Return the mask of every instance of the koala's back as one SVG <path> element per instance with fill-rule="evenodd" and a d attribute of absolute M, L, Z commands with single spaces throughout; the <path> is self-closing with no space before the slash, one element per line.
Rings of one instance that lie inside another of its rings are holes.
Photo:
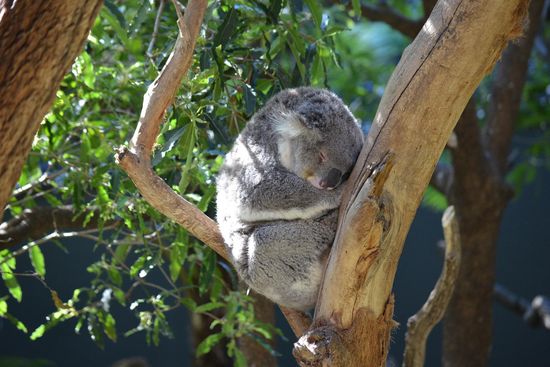
<path fill-rule="evenodd" d="M 324 266 L 323 261 L 334 238 L 337 221 L 337 208 L 340 202 L 339 190 L 322 190 L 313 186 L 306 178 L 289 169 L 289 165 L 302 172 L 316 171 L 303 165 L 304 161 L 318 160 L 317 155 L 307 156 L 309 149 L 317 149 L 316 138 L 325 145 L 325 149 L 342 172 L 352 166 L 362 144 L 362 134 L 354 118 L 341 100 L 329 91 L 305 87 L 282 91 L 269 100 L 253 117 L 237 138 L 233 147 L 226 156 L 217 178 L 217 218 L 221 232 L 237 271 L 242 279 L 254 289 L 277 303 L 293 308 L 305 310 L 314 306 Z"/>

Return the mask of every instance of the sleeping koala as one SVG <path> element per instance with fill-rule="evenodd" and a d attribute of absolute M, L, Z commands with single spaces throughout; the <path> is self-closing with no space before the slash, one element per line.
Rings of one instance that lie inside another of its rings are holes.
<path fill-rule="evenodd" d="M 342 190 L 341 183 L 349 176 L 363 144 L 363 134 L 356 120 L 341 100 L 328 90 L 303 87 L 284 90 L 273 97 L 253 117 L 238 137 L 232 149 L 226 156 L 217 179 L 217 220 L 229 253 L 239 275 L 252 289 L 281 305 L 303 311 L 312 308 L 315 304 L 328 252 L 334 239 Z"/>

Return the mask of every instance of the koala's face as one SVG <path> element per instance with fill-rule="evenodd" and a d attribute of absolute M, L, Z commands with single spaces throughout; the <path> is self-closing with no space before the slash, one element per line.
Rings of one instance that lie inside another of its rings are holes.
<path fill-rule="evenodd" d="M 360 140 L 356 135 L 343 132 L 339 132 L 330 136 L 323 136 L 317 139 L 294 139 L 287 146 L 288 152 L 286 153 L 292 157 L 287 168 L 292 172 L 306 180 L 312 185 L 317 188 L 330 190 L 335 188 L 345 181 L 351 172 L 362 146 L 362 135 Z"/>
<path fill-rule="evenodd" d="M 355 119 L 342 101 L 330 92 L 323 90 L 315 90 L 308 88 L 301 88 L 296 90 L 298 103 L 295 102 L 290 111 L 282 114 L 276 125 L 279 136 L 278 142 L 279 158 L 282 165 L 290 171 L 307 181 L 316 188 L 330 190 L 339 186 L 349 175 L 361 150 L 363 142 L 363 135 Z"/>

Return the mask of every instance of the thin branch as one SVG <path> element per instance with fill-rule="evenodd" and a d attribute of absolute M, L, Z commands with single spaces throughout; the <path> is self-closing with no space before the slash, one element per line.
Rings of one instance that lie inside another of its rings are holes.
<path fill-rule="evenodd" d="M 417 20 L 412 20 L 397 12 L 395 10 L 383 3 L 378 4 L 380 5 L 361 4 L 361 16 L 372 21 L 380 21 L 385 23 L 397 31 L 408 37 L 413 38 L 416 36 L 423 26 L 425 19 Z M 348 1 L 346 7 L 347 11 L 353 10 L 353 5 L 351 1 Z M 327 2 L 337 6 L 340 2 L 335 0 L 331 0 Z"/>
<path fill-rule="evenodd" d="M 153 171 L 150 163 L 152 150 L 162 123 L 166 109 L 173 101 L 182 79 L 191 65 L 194 46 L 198 35 L 207 3 L 205 0 L 194 0 L 189 3 L 183 18 L 178 19 L 179 32 L 173 51 L 163 69 L 155 80 L 149 87 L 145 95 L 139 122 L 129 147 L 121 147 L 116 156 L 117 163 L 124 169 L 146 200 L 159 211 L 187 229 L 196 237 L 212 248 L 224 258 L 228 259 L 223 243 L 215 222 L 186 200 L 177 194 Z"/>
<path fill-rule="evenodd" d="M 522 316 L 524 315 L 530 304 L 528 300 L 515 294 L 511 291 L 503 286 L 496 283 L 493 291 L 495 300 L 505 307 L 513 312 Z"/>
<path fill-rule="evenodd" d="M 540 295 L 538 295 L 530 302 L 526 299 L 515 294 L 500 284 L 495 284 L 494 291 L 494 296 L 496 301 L 513 312 L 523 317 L 524 321 L 530 326 L 534 328 L 541 326 L 550 331 L 550 298 Z"/>
<path fill-rule="evenodd" d="M 427 339 L 434 326 L 442 319 L 454 289 L 454 283 L 458 274 L 460 263 L 461 246 L 459 233 L 458 222 L 455 213 L 454 207 L 450 205 L 445 212 L 442 219 L 446 246 L 445 251 L 445 258 L 442 273 L 430 295 L 427 301 L 417 313 L 409 318 L 407 325 L 408 328 L 405 339 L 405 346 L 403 367 L 421 367 L 424 365 L 426 344 Z"/>
<path fill-rule="evenodd" d="M 98 209 L 92 209 L 79 213 L 71 205 L 59 207 L 36 207 L 31 209 L 27 209 L 20 215 L 6 222 L 0 224 L 0 250 L 9 248 L 15 246 L 31 239 L 39 239 L 52 232 L 63 232 L 69 229 L 97 229 L 100 219 L 100 214 Z M 105 227 L 117 224 L 120 220 L 111 220 L 104 222 Z"/>
<path fill-rule="evenodd" d="M 5 263 L 11 259 L 19 256 L 27 252 L 32 248 L 40 245 L 55 239 L 69 238 L 74 237 L 84 237 L 88 234 L 93 233 L 98 231 L 97 227 L 88 230 L 65 232 L 61 232 L 55 231 L 35 241 L 32 241 L 26 244 L 19 249 L 10 253 L 9 255 L 0 262 L 0 266 Z M 114 227 L 106 227 L 103 229 L 111 229 Z"/>
<path fill-rule="evenodd" d="M 418 20 L 413 20 L 402 15 L 386 5 L 382 4 L 378 6 L 363 4 L 361 7 L 361 14 L 363 17 L 373 21 L 381 21 L 387 24 L 404 35 L 414 39 L 421 29 L 424 23 L 424 19 Z"/>
<path fill-rule="evenodd" d="M 18 201 L 22 199 L 30 193 L 32 193 L 36 191 L 41 192 L 51 188 L 51 184 L 47 183 L 50 181 L 65 173 L 68 169 L 64 168 L 54 172 L 49 172 L 47 171 L 42 174 L 40 178 L 33 182 L 25 185 L 14 190 L 12 196 L 12 200 Z"/>
<path fill-rule="evenodd" d="M 146 52 L 147 56 L 152 59 L 153 57 L 153 51 L 158 34 L 158 32 L 160 24 L 161 17 L 165 4 L 165 0 L 160 0 L 155 19 L 154 27 L 153 28 L 153 32 L 151 36 L 151 39 Z"/>
<path fill-rule="evenodd" d="M 168 106 L 172 103 L 183 78 L 192 63 L 193 52 L 207 4 L 207 0 L 190 0 L 182 18 L 180 10 L 175 2 L 178 18 L 179 33 L 172 52 L 164 67 L 156 79 L 149 87 L 144 97 L 142 110 L 136 130 L 128 147 L 119 148 L 115 158 L 120 167 L 127 173 L 143 196 L 154 208 L 186 229 L 193 235 L 215 251 L 225 259 L 229 261 L 229 257 L 225 248 L 223 240 L 216 223 L 197 208 L 175 192 L 154 172 L 151 166 L 151 154 Z M 305 323 L 302 315 L 297 314 L 293 315 L 295 311 L 288 309 L 285 313 L 293 330 L 305 330 L 310 325 Z"/>

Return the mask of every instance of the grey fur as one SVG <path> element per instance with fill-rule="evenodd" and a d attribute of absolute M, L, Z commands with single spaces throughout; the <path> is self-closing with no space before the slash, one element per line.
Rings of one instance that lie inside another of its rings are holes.
<path fill-rule="evenodd" d="M 251 288 L 277 303 L 294 309 L 305 310 L 312 308 L 315 304 L 327 253 L 334 239 L 342 188 L 340 184 L 344 175 L 352 169 L 363 143 L 363 135 L 353 115 L 339 98 L 327 90 L 304 87 L 282 91 L 269 100 L 263 108 L 256 113 L 238 137 L 220 170 L 217 181 L 217 219 L 227 247 L 239 275 Z"/>

